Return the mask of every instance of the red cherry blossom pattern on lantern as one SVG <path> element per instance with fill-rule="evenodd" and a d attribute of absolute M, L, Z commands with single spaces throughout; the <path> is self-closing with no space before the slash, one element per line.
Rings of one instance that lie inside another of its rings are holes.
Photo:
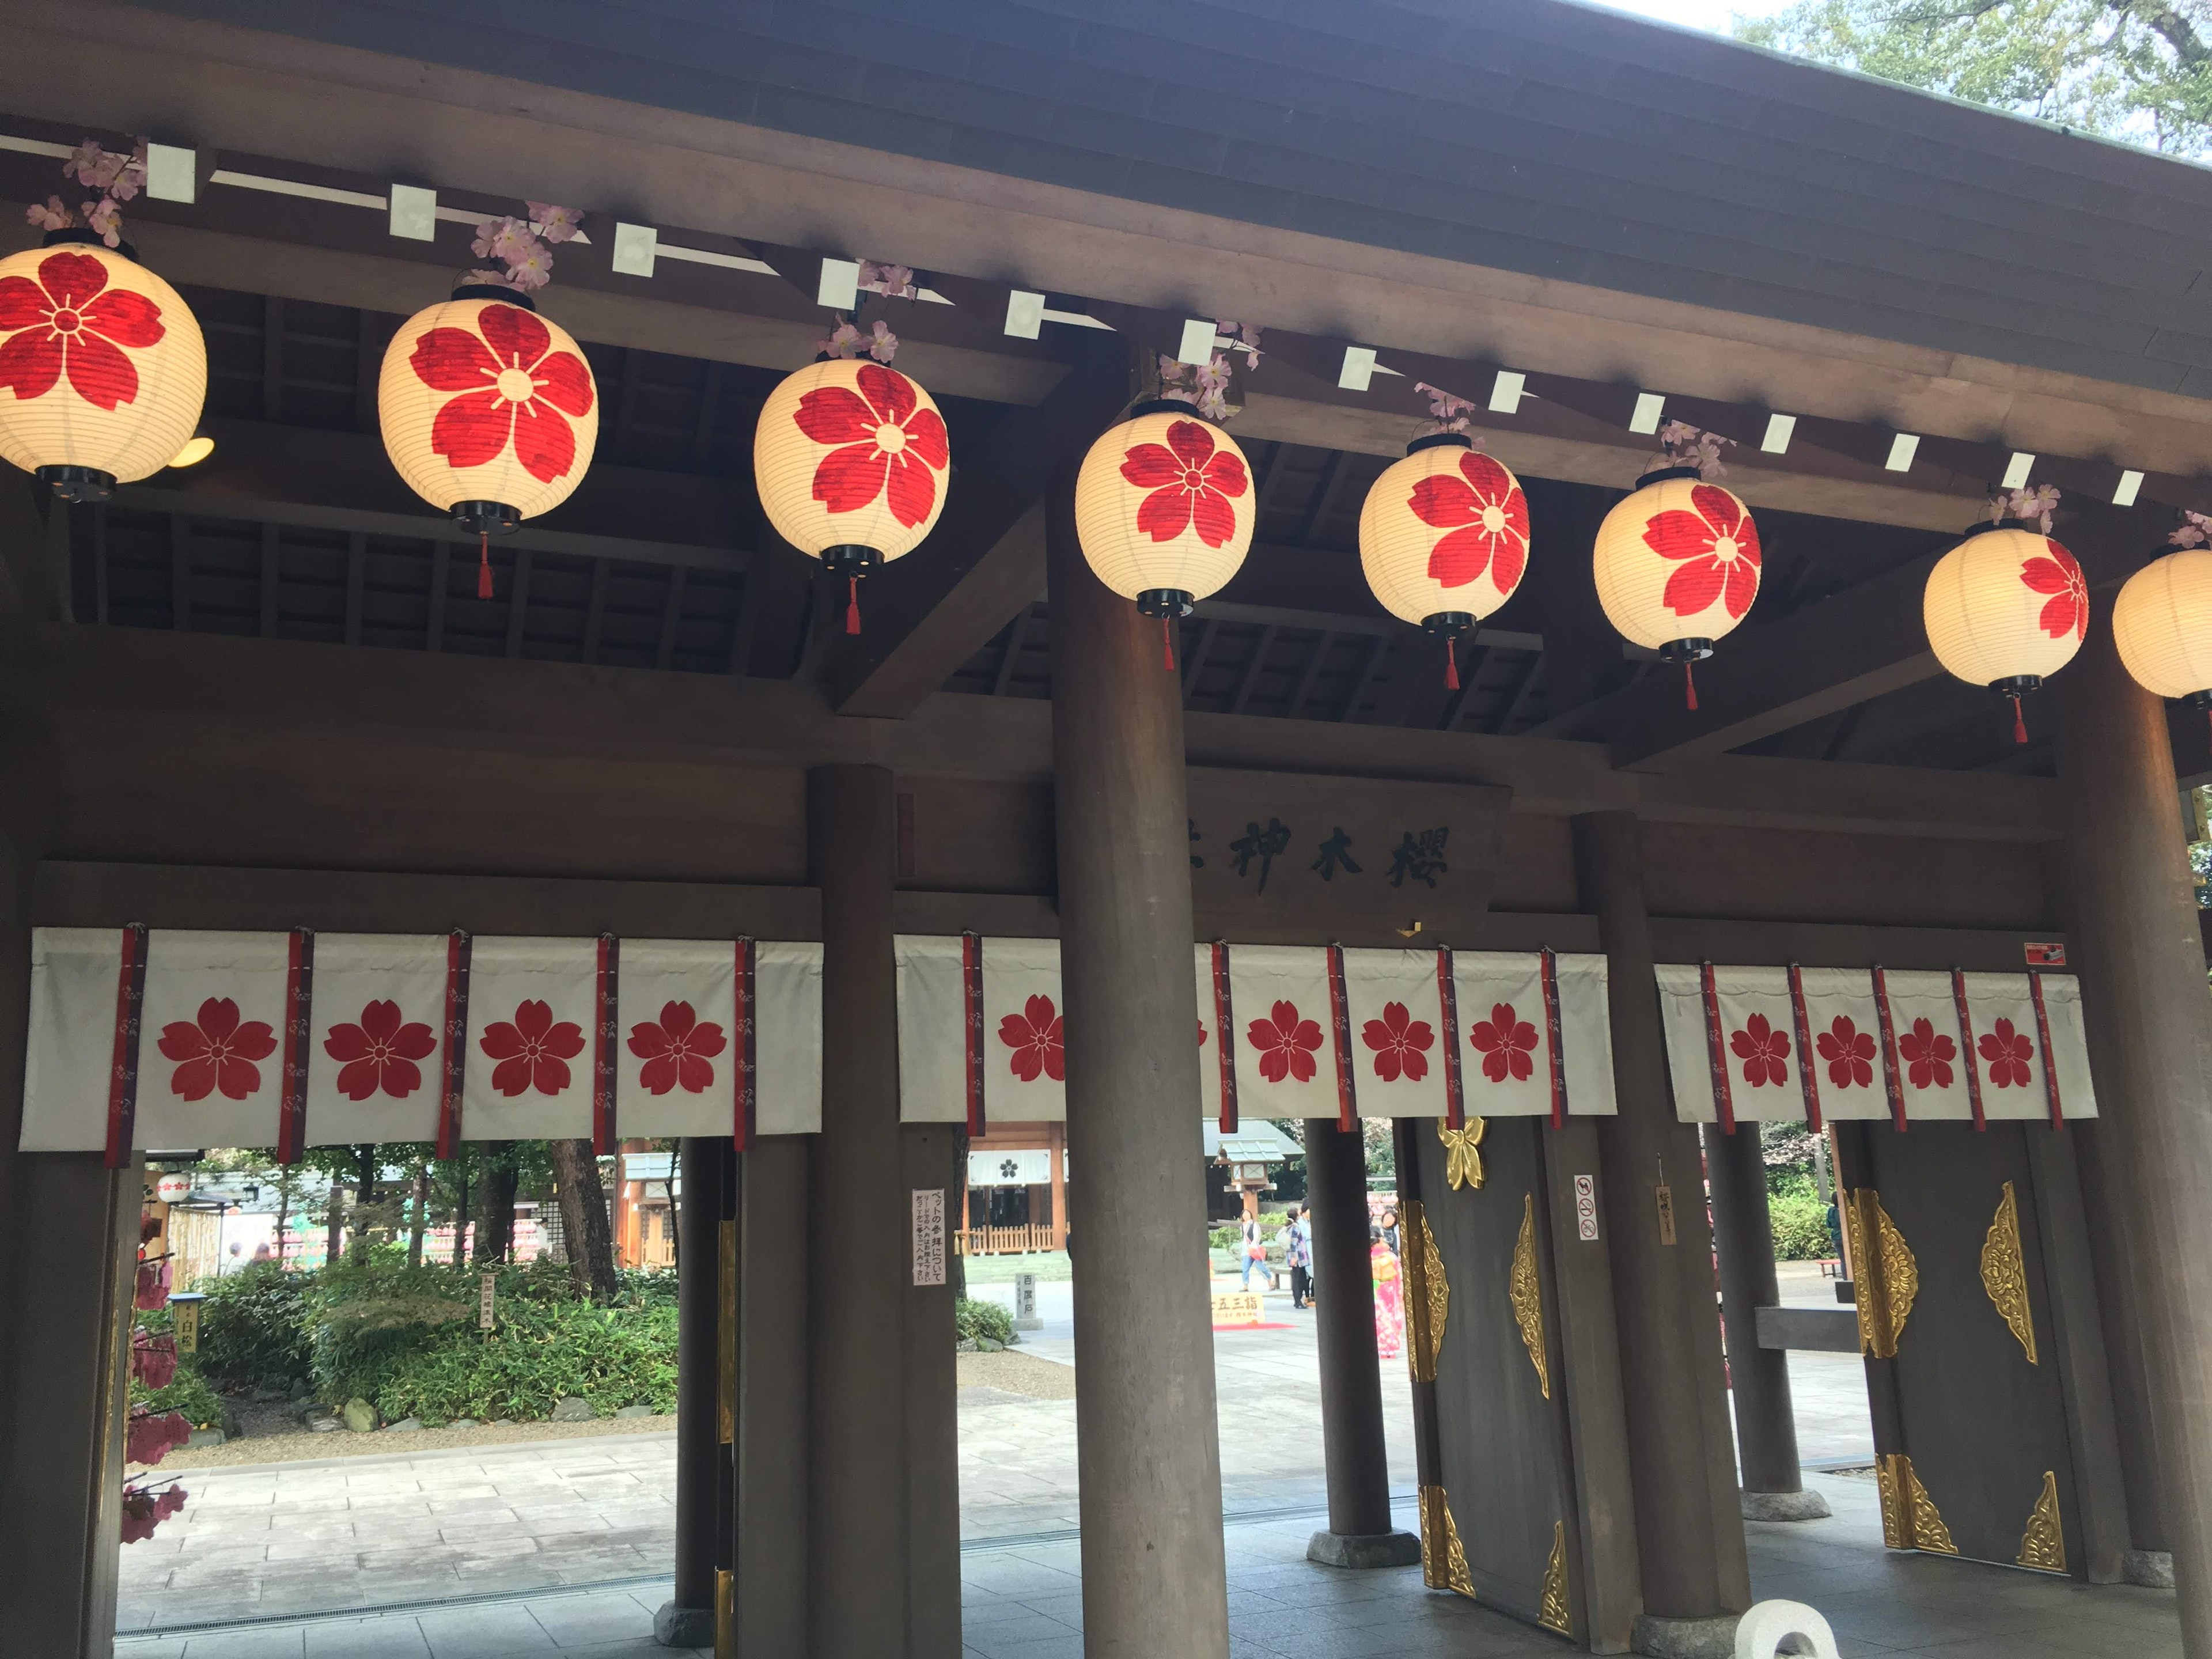
<path fill-rule="evenodd" d="M 1733 1053 L 1744 1062 L 1742 1073 L 1746 1083 L 1754 1087 L 1783 1084 L 1787 1077 L 1785 1062 L 1790 1052 L 1790 1038 L 1787 1033 L 1773 1028 L 1763 1014 L 1753 1013 L 1747 1020 L 1746 1027 L 1734 1033 L 1729 1042 Z"/>
<path fill-rule="evenodd" d="M 1014 1051 L 1008 1060 L 1011 1073 L 1024 1082 L 1035 1082 L 1042 1074 L 1058 1083 L 1065 1080 L 1063 1021 L 1050 997 L 1036 994 L 1027 998 L 1023 1013 L 1005 1015 L 999 1028 L 1000 1039 Z M 1200 1042 L 1205 1040 L 1202 1024 L 1200 1027 Z"/>
<path fill-rule="evenodd" d="M 1873 1034 L 1858 1030 L 1850 1018 L 1838 1015 L 1834 1019 L 1830 1030 L 1818 1034 L 1814 1042 L 1820 1059 L 1826 1062 L 1829 1081 L 1837 1088 L 1871 1087 L 1875 1044 Z"/>
<path fill-rule="evenodd" d="M 1528 1080 L 1533 1072 L 1532 1057 L 1539 1042 L 1533 1022 L 1518 1018 L 1514 1006 L 1509 1003 L 1494 1004 L 1490 1019 L 1474 1024 L 1469 1035 L 1474 1048 L 1483 1055 L 1481 1072 L 1492 1083 Z"/>
<path fill-rule="evenodd" d="M 1361 1031 L 1364 1043 L 1375 1053 L 1373 1066 L 1376 1076 L 1387 1082 L 1422 1080 L 1430 1065 L 1425 1052 L 1432 1047 L 1436 1034 L 1428 1022 L 1412 1019 L 1408 1009 L 1401 1002 L 1386 1002 L 1381 1018 L 1366 1020 Z"/>
<path fill-rule="evenodd" d="M 1680 562 L 1664 588 L 1662 602 L 1680 617 L 1694 616 L 1722 599 L 1731 618 L 1740 620 L 1750 607 L 1758 590 L 1761 553 L 1755 525 L 1729 492 L 1702 483 L 1692 489 L 1692 510 L 1671 508 L 1655 514 L 1645 527 L 1644 539 L 1661 557 Z"/>
<path fill-rule="evenodd" d="M 2032 591 L 2051 595 L 2039 614 L 2039 623 L 2050 638 L 2058 639 L 2071 632 L 2077 640 L 2085 637 L 2088 614 L 2088 596 L 2084 574 L 2074 556 L 2057 541 L 2045 538 L 2048 556 L 2035 556 L 2024 561 L 2020 574 L 2021 582 Z"/>
<path fill-rule="evenodd" d="M 418 340 L 409 360 L 420 381 L 434 391 L 459 392 L 441 407 L 433 423 L 432 448 L 457 470 L 482 466 L 501 457 L 512 441 L 518 461 L 531 476 L 545 483 L 567 474 L 575 462 L 576 440 L 567 418 L 585 416 L 593 406 L 593 387 L 588 370 L 575 353 L 551 349 L 552 336 L 540 318 L 516 305 L 488 303 L 476 319 L 478 331 L 445 325 L 428 330 Z"/>
<path fill-rule="evenodd" d="M 172 1079 L 172 1091 L 185 1101 L 197 1102 L 218 1091 L 228 1098 L 242 1102 L 258 1089 L 262 1079 L 256 1062 L 268 1058 L 277 1045 L 270 1024 L 258 1020 L 241 1024 L 237 1003 L 228 998 L 210 998 L 202 1002 L 196 1024 L 175 1021 L 166 1025 L 157 1047 L 167 1059 L 179 1063 Z"/>
<path fill-rule="evenodd" d="M 422 1085 L 422 1079 L 417 1062 L 428 1057 L 437 1046 L 431 1027 L 424 1022 L 404 1023 L 398 1004 L 389 1000 L 373 1000 L 365 1005 L 358 1024 L 335 1024 L 327 1033 L 324 1045 L 327 1055 L 343 1063 L 337 1084 L 339 1091 L 356 1103 L 367 1100 L 380 1091 L 401 1099 Z"/>
<path fill-rule="evenodd" d="M 1906 1065 L 1908 1079 L 1915 1089 L 1950 1088 L 1954 1081 L 1953 1063 L 1957 1057 L 1957 1046 L 1952 1036 L 1936 1033 L 1929 1018 L 1917 1018 L 1909 1030 L 1898 1036 L 1899 1054 Z"/>
<path fill-rule="evenodd" d="M 0 387 L 12 388 L 21 402 L 43 397 L 65 374 L 71 387 L 83 400 L 106 411 L 134 402 L 140 387 L 137 368 L 118 346 L 145 349 L 159 343 L 166 334 L 158 304 L 143 295 L 124 290 L 107 292 L 108 273 L 97 257 L 64 251 L 40 261 L 37 283 L 20 275 L 0 279 L 0 331 L 15 331 L 0 349 Z"/>
<path fill-rule="evenodd" d="M 702 1093 L 712 1086 L 715 1074 L 711 1060 L 723 1052 L 728 1041 L 719 1023 L 700 1021 L 689 1001 L 672 1000 L 664 1004 L 658 1023 L 645 1021 L 633 1024 L 628 1040 L 629 1051 L 644 1062 L 639 1077 L 645 1090 L 656 1096 L 665 1096 L 678 1087 L 687 1093 Z"/>
<path fill-rule="evenodd" d="M 498 1063 L 493 1071 L 492 1085 L 497 1092 L 513 1098 L 532 1090 L 545 1096 L 556 1096 L 569 1086 L 572 1074 L 566 1062 L 581 1054 L 586 1040 L 576 1022 L 555 1022 L 550 1005 L 541 1000 L 524 1000 L 519 1004 L 513 1020 L 491 1023 L 478 1041 L 481 1050 Z"/>
<path fill-rule="evenodd" d="M 1140 443 L 1127 450 L 1121 474 L 1132 486 L 1152 491 L 1138 507 L 1137 527 L 1159 543 L 1170 542 L 1193 527 L 1206 546 L 1218 548 L 1232 538 L 1237 526 L 1231 500 L 1244 495 L 1249 484 L 1243 459 L 1233 450 L 1219 448 L 1211 430 L 1198 420 L 1176 420 L 1169 428 L 1166 444 Z"/>
<path fill-rule="evenodd" d="M 839 386 L 825 386 L 803 394 L 793 418 L 800 429 L 817 443 L 838 446 L 817 465 L 811 495 L 830 514 L 859 511 L 886 495 L 892 516 L 908 528 L 927 518 L 936 501 L 936 475 L 949 466 L 949 441 L 942 417 L 933 409 L 921 408 L 915 387 L 904 374 L 872 363 L 857 370 L 858 392 Z"/>
<path fill-rule="evenodd" d="M 1426 574 L 1447 589 L 1468 585 L 1489 569 L 1499 592 L 1510 592 L 1524 571 L 1530 526 L 1525 495 L 1504 467 L 1486 455 L 1469 450 L 1459 455 L 1458 477 L 1439 473 L 1417 481 L 1408 502 L 1412 511 L 1426 525 L 1449 532 L 1432 547 Z"/>
<path fill-rule="evenodd" d="M 1301 1018 L 1294 1002 L 1286 1000 L 1274 1002 L 1268 1018 L 1252 1020 L 1248 1027 L 1248 1040 L 1261 1054 L 1258 1065 L 1262 1079 L 1272 1084 L 1289 1079 L 1301 1083 L 1312 1080 L 1317 1070 L 1314 1056 L 1322 1044 L 1322 1030 L 1316 1020 Z"/>
<path fill-rule="evenodd" d="M 1989 1079 L 1996 1087 L 2027 1086 L 2030 1079 L 2030 1063 L 2035 1053 L 2034 1044 L 2026 1033 L 2017 1030 L 2009 1018 L 1997 1018 L 1991 1032 L 1980 1036 L 1978 1047 L 1981 1058 L 1989 1065 Z"/>

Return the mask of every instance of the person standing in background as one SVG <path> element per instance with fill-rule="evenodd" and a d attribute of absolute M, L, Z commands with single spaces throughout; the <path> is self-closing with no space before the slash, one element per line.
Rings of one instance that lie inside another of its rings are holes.
<path fill-rule="evenodd" d="M 1311 1298 L 1311 1243 L 1310 1224 L 1298 1206 L 1291 1206 L 1286 1233 L 1286 1261 L 1290 1270 L 1292 1306 L 1300 1309 L 1309 1307 Z"/>

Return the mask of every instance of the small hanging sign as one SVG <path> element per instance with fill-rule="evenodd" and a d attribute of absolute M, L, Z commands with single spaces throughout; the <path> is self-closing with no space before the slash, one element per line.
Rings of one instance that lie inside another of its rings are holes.
<path fill-rule="evenodd" d="M 2066 947 L 2062 942 L 2026 942 L 2023 946 L 2026 965 L 2031 968 L 2063 968 L 2067 963 Z"/>
<path fill-rule="evenodd" d="M 1581 1174 L 1574 1177 L 1575 1204 L 1578 1238 L 1583 1242 L 1595 1242 L 1600 1237 L 1595 1193 L 1594 1176 Z"/>
<path fill-rule="evenodd" d="M 480 1330 L 489 1331 L 495 1328 L 495 1273 L 485 1271 L 481 1276 L 478 1322 Z"/>
<path fill-rule="evenodd" d="M 918 1287 L 944 1285 L 946 1281 L 945 1193 L 942 1188 L 913 1190 L 911 1194 L 913 1240 L 913 1285 Z"/>
<path fill-rule="evenodd" d="M 204 1299 L 204 1293 L 181 1292 L 172 1295 L 170 1301 L 174 1342 L 177 1351 L 181 1353 L 195 1353 L 198 1346 L 200 1319 L 200 1305 Z"/>

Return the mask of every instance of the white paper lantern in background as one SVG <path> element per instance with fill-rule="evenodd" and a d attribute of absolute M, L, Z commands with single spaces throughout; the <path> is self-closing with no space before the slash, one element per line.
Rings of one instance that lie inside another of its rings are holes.
<path fill-rule="evenodd" d="M 1091 569 L 1109 589 L 1135 602 L 1141 614 L 1158 617 L 1170 642 L 1175 619 L 1188 614 L 1196 601 L 1218 591 L 1239 569 L 1252 540 L 1256 506 L 1249 462 L 1234 439 L 1176 399 L 1151 399 L 1134 404 L 1127 417 L 1097 439 L 1079 471 L 1073 511 L 1080 547 Z"/>
<path fill-rule="evenodd" d="M 565 501 L 587 470 L 596 445 L 599 414 L 594 379 L 580 348 L 560 326 L 538 315 L 526 295 L 487 285 L 464 285 L 448 301 L 421 311 L 401 326 L 385 354 L 379 384 L 380 424 L 387 453 L 404 480 L 423 499 L 482 536 L 508 532 Z M 487 542 L 479 574 L 478 597 L 491 598 Z"/>
<path fill-rule="evenodd" d="M 2086 634 L 2090 605 L 2087 585 L 2076 560 L 2060 543 L 2020 520 L 1977 526 L 1936 564 L 1923 592 L 1923 620 L 1929 647 L 1948 672 L 1962 680 L 1998 691 L 2013 702 L 2015 743 L 2027 740 L 2019 701 L 2073 658 Z"/>
<path fill-rule="evenodd" d="M 204 339 L 193 313 L 172 286 L 125 252 L 108 249 L 87 230 L 49 232 L 43 246 L 0 259 L 0 457 L 46 480 L 65 501 L 104 501 L 118 483 L 143 479 L 167 465 L 191 437 L 200 418 L 208 375 Z"/>
<path fill-rule="evenodd" d="M 2113 633 L 2123 665 L 2136 681 L 2156 697 L 2185 699 L 2191 707 L 2212 710 L 2212 548 L 2199 547 L 2168 553 L 2136 573 L 2122 586 L 2112 605 Z"/>
<path fill-rule="evenodd" d="M 787 376 L 768 397 L 757 421 L 754 447 L 756 483 L 764 512 L 779 536 L 848 580 L 848 633 L 858 633 L 857 580 L 870 570 L 905 556 L 926 538 L 943 511 L 950 469 L 949 436 L 941 414 L 928 393 L 910 377 L 872 360 L 833 358 L 817 362 Z"/>
<path fill-rule="evenodd" d="M 1531 527 L 1525 494 L 1510 469 L 1474 448 L 1464 434 L 1447 432 L 1418 439 L 1369 489 L 1358 532 L 1363 569 L 1376 599 L 1391 614 L 1447 638 L 1447 687 L 1459 689 L 1454 641 L 1510 600 L 1526 571 Z"/>
<path fill-rule="evenodd" d="M 1626 640 L 1684 665 L 1690 708 L 1697 706 L 1688 665 L 1711 654 L 1715 643 L 1741 623 L 1758 595 L 1763 558 L 1755 526 L 1744 502 L 1731 491 L 1703 479 L 1695 467 L 1677 467 L 1645 474 L 1636 491 L 1613 507 L 1600 526 L 1593 553 L 1597 595 L 1607 617 Z"/>

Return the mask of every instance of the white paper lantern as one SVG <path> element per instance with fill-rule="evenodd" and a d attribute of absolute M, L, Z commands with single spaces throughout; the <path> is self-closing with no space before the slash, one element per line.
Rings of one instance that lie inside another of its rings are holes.
<path fill-rule="evenodd" d="M 1465 435 L 1449 432 L 1420 438 L 1370 487 L 1358 528 L 1362 565 L 1370 588 L 1387 611 L 1447 639 L 1447 686 L 1458 689 L 1454 641 L 1510 600 L 1527 569 L 1530 529 L 1527 499 L 1515 475 L 1496 459 L 1475 451 Z"/>
<path fill-rule="evenodd" d="M 943 511 L 950 467 L 949 437 L 939 410 L 920 383 L 895 369 L 866 359 L 827 359 L 799 369 L 777 386 L 763 404 L 753 442 L 756 483 L 763 509 L 779 536 L 848 580 L 848 633 L 858 633 L 857 580 L 872 569 L 902 557 L 925 539 Z"/>
<path fill-rule="evenodd" d="M 1960 679 L 2008 696 L 2014 704 L 2015 742 L 2025 743 L 2027 735 L 2019 701 L 2072 659 L 2086 635 L 2090 605 L 2086 582 L 2077 562 L 2060 543 L 2020 520 L 1978 526 L 1931 570 L 1923 594 L 1923 623 L 1930 647 L 1946 671 Z"/>
<path fill-rule="evenodd" d="M 1092 444 L 1079 472 L 1073 512 L 1079 544 L 1089 566 L 1107 588 L 1135 602 L 1142 615 L 1161 617 L 1165 632 L 1199 600 L 1219 590 L 1239 569 L 1252 539 L 1256 506 L 1249 462 L 1231 436 L 1196 415 L 1190 405 L 1173 399 L 1142 401 Z"/>
<path fill-rule="evenodd" d="M 124 252 L 108 249 L 87 230 L 50 232 L 43 246 L 0 259 L 0 457 L 44 478 L 67 501 L 106 501 L 118 483 L 142 479 L 166 466 L 191 437 L 199 420 L 208 376 L 200 326 L 175 289 Z"/>
<path fill-rule="evenodd" d="M 2185 699 L 2192 707 L 2212 709 L 2212 548 L 2198 547 L 2173 552 L 2159 558 L 2130 578 L 2114 599 L 2112 618 L 2115 638 L 2123 665 L 2137 683 L 2158 697 Z"/>
<path fill-rule="evenodd" d="M 1667 468 L 1644 476 L 1636 491 L 1613 507 L 1601 525 L 1593 551 L 1597 595 L 1607 617 L 1625 639 L 1686 665 L 1711 655 L 1715 643 L 1739 624 L 1757 597 L 1763 557 L 1755 526 L 1742 500 L 1718 484 L 1704 481 L 1695 467 Z"/>
<path fill-rule="evenodd" d="M 384 356 L 379 386 L 380 422 L 387 453 L 404 480 L 425 501 L 482 535 L 508 532 L 565 501 L 590 465 L 599 418 L 595 382 L 581 351 L 564 330 L 538 315 L 526 295 L 487 285 L 467 285 L 404 323 Z M 479 597 L 491 597 L 488 557 L 480 567 Z"/>

